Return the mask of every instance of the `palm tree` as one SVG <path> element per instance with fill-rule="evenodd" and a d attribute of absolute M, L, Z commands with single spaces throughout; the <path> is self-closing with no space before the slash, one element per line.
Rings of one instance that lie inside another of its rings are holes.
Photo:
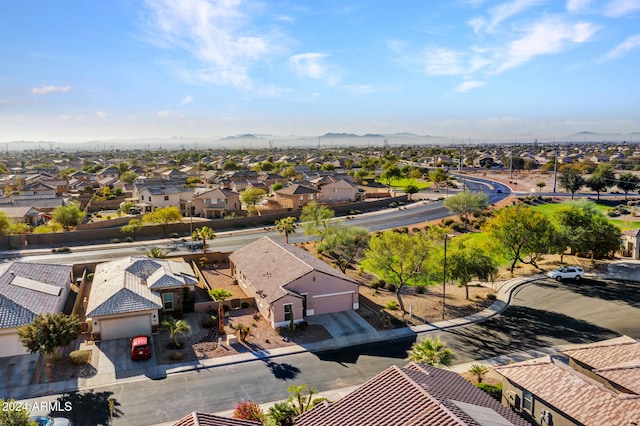
<path fill-rule="evenodd" d="M 145 250 L 145 255 L 151 258 L 165 258 L 168 252 L 167 250 L 157 247 L 152 247 Z"/>
<path fill-rule="evenodd" d="M 162 328 L 168 331 L 171 337 L 176 348 L 181 346 L 177 340 L 178 334 L 187 333 L 191 332 L 191 327 L 186 321 L 182 320 L 177 320 L 170 316 L 165 320 L 161 324 Z"/>
<path fill-rule="evenodd" d="M 432 366 L 448 366 L 452 365 L 453 360 L 457 358 L 454 352 L 449 348 L 447 346 L 446 342 L 441 341 L 440 336 L 436 336 L 433 338 L 426 338 L 419 342 L 414 343 L 408 354 L 409 354 L 408 360 L 425 363 Z"/>
<path fill-rule="evenodd" d="M 295 233 L 295 229 L 296 227 L 295 223 L 296 219 L 295 217 L 287 217 L 275 221 L 276 228 L 279 234 L 285 233 L 285 238 L 287 245 L 289 242 L 289 235 Z"/>
<path fill-rule="evenodd" d="M 207 250 L 206 251 L 207 243 L 207 239 L 211 239 L 211 240 L 216 238 L 216 234 L 213 229 L 206 226 L 204 226 L 192 232 L 192 239 L 196 241 L 203 240 L 203 254 L 206 254 Z"/>
<path fill-rule="evenodd" d="M 213 300 L 218 302 L 218 312 L 219 330 L 219 334 L 225 334 L 224 323 L 224 315 L 223 302 L 227 299 L 233 296 L 232 292 L 225 289 L 220 288 L 216 288 L 209 291 L 209 295 Z"/>
<path fill-rule="evenodd" d="M 289 402 L 278 402 L 269 408 L 267 416 L 272 420 L 279 426 L 293 426 L 293 419 L 296 414 L 296 412 Z"/>
<path fill-rule="evenodd" d="M 478 383 L 482 383 L 483 377 L 488 371 L 488 369 L 486 366 L 479 364 L 472 364 L 469 370 L 467 370 L 477 378 Z"/>

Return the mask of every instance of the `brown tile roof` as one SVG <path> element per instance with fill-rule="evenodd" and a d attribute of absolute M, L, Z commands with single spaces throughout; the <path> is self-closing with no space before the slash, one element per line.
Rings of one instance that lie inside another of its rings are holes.
<path fill-rule="evenodd" d="M 243 273 L 246 278 L 262 291 L 268 304 L 287 294 L 286 285 L 299 278 L 315 270 L 351 282 L 355 282 L 340 271 L 336 269 L 302 249 L 292 245 L 275 241 L 268 237 L 264 237 L 232 253 L 229 258 L 236 268 Z"/>
<path fill-rule="evenodd" d="M 230 418 L 218 416 L 213 414 L 209 414 L 197 412 L 193 412 L 177 421 L 173 426 L 250 426 L 261 425 L 261 423 L 253 421 Z"/>
<path fill-rule="evenodd" d="M 333 403 L 322 404 L 296 418 L 296 426 L 325 426 L 330 425 L 353 426 L 377 426 L 478 425 L 464 409 L 471 404 L 495 415 L 501 422 L 496 424 L 530 425 L 529 423 L 465 380 L 456 373 L 420 364 L 411 363 L 404 367 L 392 366 L 367 382 L 345 397 Z"/>
<path fill-rule="evenodd" d="M 541 358 L 495 368 L 495 370 L 513 383 L 531 392 L 537 398 L 580 423 L 604 425 L 617 425 L 628 424 L 630 419 L 640 420 L 640 397 L 631 397 L 627 394 L 620 394 L 608 389 L 602 384 L 579 373 L 564 363 L 549 356 Z"/>
<path fill-rule="evenodd" d="M 289 186 L 276 191 L 277 194 L 288 195 L 312 194 L 318 193 L 320 191 L 298 184 L 293 185 Z"/>

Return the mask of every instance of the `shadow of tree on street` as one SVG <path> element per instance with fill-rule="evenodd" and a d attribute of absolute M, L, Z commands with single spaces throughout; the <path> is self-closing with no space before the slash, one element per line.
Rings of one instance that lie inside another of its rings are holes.
<path fill-rule="evenodd" d="M 58 398 L 60 410 L 50 412 L 50 417 L 61 417 L 68 418 L 74 426 L 90 426 L 110 424 L 110 416 L 109 399 L 112 398 L 113 392 L 101 391 L 103 392 L 96 392 L 91 390 L 84 392 L 80 392 L 76 391 L 64 394 Z M 113 418 L 121 417 L 123 413 L 120 407 L 120 403 L 114 399 L 114 403 Z M 64 411 L 68 406 L 71 411 Z"/>
<path fill-rule="evenodd" d="M 301 371 L 299 368 L 287 363 L 280 363 L 274 362 L 269 359 L 264 360 L 265 364 L 271 371 L 274 377 L 280 380 L 294 380 L 298 375 Z"/>
<path fill-rule="evenodd" d="M 564 314 L 520 306 L 512 306 L 502 314 L 480 324 L 448 331 L 443 333 L 451 337 L 443 337 L 452 349 L 474 354 L 474 359 L 485 359 L 515 351 L 524 351 L 562 344 L 577 344 L 590 343 L 619 336 L 615 332 L 580 319 L 570 317 Z"/>

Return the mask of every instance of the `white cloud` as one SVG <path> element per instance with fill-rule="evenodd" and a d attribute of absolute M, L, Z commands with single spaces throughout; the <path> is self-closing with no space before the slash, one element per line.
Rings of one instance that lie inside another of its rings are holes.
<path fill-rule="evenodd" d="M 507 47 L 506 53 L 500 58 L 496 73 L 502 72 L 508 69 L 516 67 L 525 63 L 537 56 L 555 54 L 560 53 L 572 45 L 586 42 L 594 35 L 598 28 L 590 23 L 579 23 L 573 24 L 557 19 L 545 19 L 533 25 L 525 36 L 517 40 L 512 41 Z"/>
<path fill-rule="evenodd" d="M 455 89 L 456 92 L 467 92 L 469 91 L 486 85 L 487 83 L 483 81 L 473 80 L 467 80 L 457 86 Z"/>
<path fill-rule="evenodd" d="M 490 16 L 490 20 L 480 17 L 474 18 L 469 21 L 469 24 L 473 27 L 475 32 L 480 32 L 481 29 L 486 28 L 487 32 L 492 32 L 499 24 L 506 20 L 523 12 L 532 7 L 544 2 L 544 0 L 514 0 L 502 3 L 487 10 Z"/>
<path fill-rule="evenodd" d="M 156 114 L 157 117 L 162 119 L 169 118 L 179 118 L 183 116 L 179 113 L 174 111 L 168 110 L 164 110 L 162 111 L 158 111 Z"/>
<path fill-rule="evenodd" d="M 572 13 L 581 13 L 586 11 L 589 7 L 593 1 L 594 0 L 567 0 L 566 7 L 567 11 L 571 12 Z"/>
<path fill-rule="evenodd" d="M 603 57 L 600 62 L 604 62 L 616 59 L 625 55 L 629 52 L 635 49 L 640 48 L 640 33 L 629 37 L 619 44 L 605 55 Z"/>
<path fill-rule="evenodd" d="M 180 103 L 180 105 L 187 105 L 191 103 L 192 103 L 193 99 L 194 98 L 190 95 L 187 95 Z"/>
<path fill-rule="evenodd" d="M 97 111 L 99 112 L 96 112 L 96 117 L 99 119 L 103 119 L 107 117 L 108 117 L 109 114 L 105 112 L 101 111 Z"/>
<path fill-rule="evenodd" d="M 334 71 L 325 63 L 325 59 L 328 55 L 320 53 L 304 53 L 291 56 L 289 60 L 290 67 L 299 75 L 309 78 L 325 80 L 328 84 L 333 85 L 337 83 L 340 79 L 339 75 Z"/>
<path fill-rule="evenodd" d="M 612 17 L 621 17 L 640 10 L 640 0 L 613 0 L 606 5 L 605 15 Z"/>
<path fill-rule="evenodd" d="M 70 86 L 56 86 L 51 85 L 47 86 L 43 86 L 31 89 L 31 93 L 35 95 L 44 95 L 54 93 L 61 93 L 70 91 L 73 88 Z"/>
<path fill-rule="evenodd" d="M 466 72 L 463 62 L 463 54 L 452 50 L 441 48 L 435 48 L 427 51 L 425 59 L 425 71 L 430 75 L 459 75 Z"/>
<path fill-rule="evenodd" d="M 237 88 L 250 89 L 252 85 L 249 70 L 253 63 L 266 57 L 278 44 L 271 35 L 255 33 L 255 28 L 250 24 L 248 16 L 242 13 L 240 0 L 182 0 L 178 2 L 171 0 L 147 0 L 146 3 L 152 15 L 146 25 L 149 33 L 149 42 L 168 49 L 186 52 L 202 64 L 201 68 L 194 72 L 183 71 L 184 74 L 203 81 L 221 85 L 230 85 Z"/>

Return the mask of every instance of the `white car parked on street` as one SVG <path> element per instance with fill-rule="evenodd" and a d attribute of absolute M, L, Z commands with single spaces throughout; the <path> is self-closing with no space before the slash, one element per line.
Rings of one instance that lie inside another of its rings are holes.
<path fill-rule="evenodd" d="M 577 281 L 584 277 L 584 271 L 581 267 L 573 266 L 569 266 L 567 267 L 563 267 L 547 272 L 547 276 L 561 282 L 562 279 L 574 279 Z"/>

